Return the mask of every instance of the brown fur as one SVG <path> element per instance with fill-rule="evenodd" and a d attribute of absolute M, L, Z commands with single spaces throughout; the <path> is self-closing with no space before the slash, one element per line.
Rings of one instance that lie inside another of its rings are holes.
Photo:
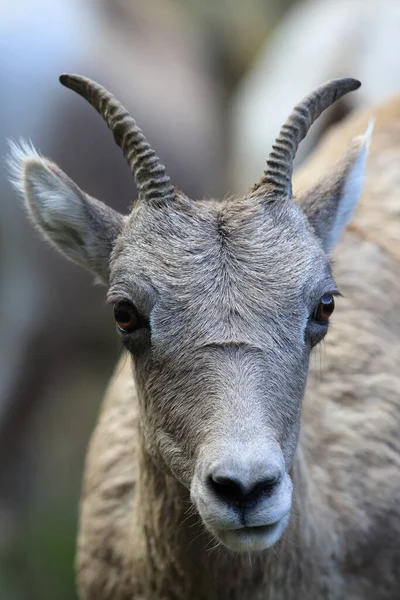
<path fill-rule="evenodd" d="M 171 476 L 160 472 L 142 451 L 137 402 L 129 358 L 124 354 L 111 384 L 88 452 L 82 503 L 77 565 L 80 594 L 83 600 L 305 600 L 327 599 L 334 600 L 394 600 L 400 596 L 400 368 L 400 98 L 355 116 L 336 128 L 294 181 L 295 190 L 307 189 L 335 164 L 350 138 L 365 130 L 371 112 L 377 120 L 368 162 L 366 186 L 354 220 L 335 251 L 334 275 L 342 295 L 327 340 L 313 352 L 303 410 L 300 437 L 293 466 L 294 502 L 290 525 L 277 545 L 256 555 L 235 555 L 214 543 L 191 510 L 188 491 Z"/>

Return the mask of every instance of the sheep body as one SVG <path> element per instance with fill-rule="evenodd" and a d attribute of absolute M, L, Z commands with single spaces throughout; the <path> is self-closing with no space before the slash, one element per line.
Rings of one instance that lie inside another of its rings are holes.
<path fill-rule="evenodd" d="M 308 189 L 323 172 L 329 172 L 350 138 L 364 130 L 372 113 L 377 121 L 370 151 L 365 188 L 354 219 L 335 251 L 335 278 L 343 295 L 324 349 L 317 348 L 311 363 L 302 417 L 300 439 L 293 466 L 294 496 L 293 514 L 286 533 L 274 548 L 252 555 L 235 555 L 213 542 L 190 509 L 189 492 L 176 480 L 158 470 L 142 451 L 138 404 L 128 356 L 123 356 L 110 385 L 88 453 L 83 492 L 77 562 L 79 588 L 82 600 L 218 600 L 314 600 L 319 597 L 329 600 L 389 600 L 398 598 L 400 583 L 400 439 L 399 432 L 400 412 L 400 205 L 398 197 L 400 174 L 400 97 L 351 117 L 335 128 L 294 180 L 294 190 Z"/>

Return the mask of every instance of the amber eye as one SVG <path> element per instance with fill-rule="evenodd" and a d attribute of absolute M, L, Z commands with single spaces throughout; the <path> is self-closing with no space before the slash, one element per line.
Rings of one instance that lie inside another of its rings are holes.
<path fill-rule="evenodd" d="M 123 302 L 114 306 L 114 317 L 116 322 L 119 329 L 122 333 L 130 333 L 136 329 L 139 321 L 137 312 L 135 308 L 131 303 L 127 302 Z"/>
<path fill-rule="evenodd" d="M 314 320 L 320 322 L 327 322 L 329 318 L 333 312 L 335 305 L 334 298 L 332 294 L 328 293 L 323 295 L 317 308 L 314 314 Z"/>

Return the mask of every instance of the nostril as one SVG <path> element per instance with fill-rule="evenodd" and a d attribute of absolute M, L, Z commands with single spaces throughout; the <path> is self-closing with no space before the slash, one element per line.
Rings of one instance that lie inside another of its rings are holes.
<path fill-rule="evenodd" d="M 228 503 L 236 503 L 241 504 L 243 501 L 245 496 L 245 492 L 239 480 L 230 477 L 219 475 L 209 475 L 209 484 L 210 486 L 218 497 Z"/>
<path fill-rule="evenodd" d="M 278 474 L 261 480 L 254 485 L 248 494 L 249 497 L 257 499 L 263 495 L 267 495 L 273 492 L 273 491 L 280 482 L 281 478 L 281 474 Z"/>
<path fill-rule="evenodd" d="M 272 476 L 259 480 L 249 487 L 246 488 L 237 478 L 214 474 L 208 477 L 209 485 L 213 491 L 220 499 L 229 504 L 238 504 L 242 506 L 252 505 L 257 503 L 262 499 L 272 494 L 281 480 L 281 474 L 277 473 Z"/>

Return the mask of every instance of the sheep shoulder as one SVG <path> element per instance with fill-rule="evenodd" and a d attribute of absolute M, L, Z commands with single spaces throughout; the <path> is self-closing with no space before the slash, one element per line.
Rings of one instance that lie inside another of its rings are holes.
<path fill-rule="evenodd" d="M 339 539 L 348 580 L 346 588 L 349 592 L 363 586 L 363 598 L 375 597 L 374 582 L 379 580 L 388 589 L 396 589 L 396 571 L 400 556 L 398 540 L 400 535 L 400 487 L 399 483 L 400 461 L 400 370 L 400 152 L 400 97 L 353 115 L 342 124 L 334 128 L 317 151 L 299 172 L 295 182 L 295 190 L 308 189 L 321 174 L 329 172 L 352 137 L 364 131 L 371 117 L 375 117 L 375 127 L 369 154 L 366 179 L 362 196 L 353 219 L 335 251 L 333 258 L 333 272 L 343 298 L 338 299 L 330 330 L 323 346 L 316 349 L 311 361 L 302 422 L 303 447 L 312 466 L 312 477 L 317 494 L 316 503 L 324 508 L 324 518 Z"/>

